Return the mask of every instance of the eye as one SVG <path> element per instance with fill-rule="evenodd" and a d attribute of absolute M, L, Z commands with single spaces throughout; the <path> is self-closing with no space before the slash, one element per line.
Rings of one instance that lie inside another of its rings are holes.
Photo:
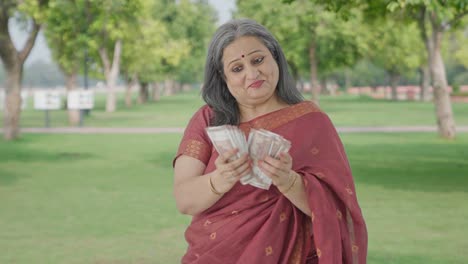
<path fill-rule="evenodd" d="M 254 64 L 259 64 L 263 62 L 264 58 L 265 57 L 257 57 L 259 58 L 255 58 L 253 61 Z"/>
<path fill-rule="evenodd" d="M 240 72 L 242 70 L 242 66 L 236 66 L 232 68 L 232 72 Z"/>

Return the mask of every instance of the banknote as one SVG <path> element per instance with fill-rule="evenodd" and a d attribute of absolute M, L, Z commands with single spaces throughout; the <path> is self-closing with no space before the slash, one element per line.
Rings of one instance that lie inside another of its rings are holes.
<path fill-rule="evenodd" d="M 243 185 L 249 184 L 258 188 L 265 189 L 269 189 L 271 185 L 272 181 L 262 170 L 259 165 L 258 162 L 268 156 L 278 159 L 280 154 L 283 152 L 288 152 L 291 146 L 291 142 L 276 133 L 263 129 L 251 129 L 248 135 L 248 141 L 243 131 L 236 126 L 228 125 L 224 125 L 222 126 L 208 127 L 206 130 L 209 137 L 212 142 L 215 149 L 221 155 L 234 148 L 238 148 L 239 151 L 230 161 L 237 159 L 244 153 L 248 153 L 253 162 L 252 171 L 251 173 L 241 178 L 240 181 Z"/>
<path fill-rule="evenodd" d="M 244 153 L 248 153 L 248 148 L 247 141 L 245 135 L 238 127 L 229 125 L 222 125 L 224 126 L 208 127 L 206 130 L 209 137 L 212 142 L 214 147 L 220 156 L 226 152 L 235 148 L 238 148 L 239 150 L 236 155 L 229 160 L 230 161 L 236 160 L 241 157 Z M 253 174 L 249 173 L 241 178 L 240 180 L 243 185 L 248 184 L 250 180 L 254 178 Z"/>
<path fill-rule="evenodd" d="M 269 189 L 272 182 L 271 178 L 268 177 L 259 166 L 258 161 L 264 160 L 266 156 L 270 156 L 274 158 L 279 158 L 279 154 L 282 152 L 288 152 L 290 148 L 290 142 L 279 135 L 267 130 L 263 129 L 251 129 L 248 142 L 249 148 L 249 154 L 253 161 L 253 165 L 252 170 L 255 176 L 255 181 L 252 181 L 250 184 L 259 188 L 265 189 Z"/>

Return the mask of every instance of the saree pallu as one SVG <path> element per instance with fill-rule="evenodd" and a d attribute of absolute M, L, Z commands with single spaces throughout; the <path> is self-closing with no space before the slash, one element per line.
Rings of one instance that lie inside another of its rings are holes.
<path fill-rule="evenodd" d="M 327 115 L 311 102 L 305 101 L 240 124 L 240 128 L 247 136 L 251 128 L 259 129 L 263 128 L 281 135 L 292 142 L 292 146 L 289 152 L 293 159 L 293 170 L 301 175 L 306 191 L 311 212 L 311 217 L 304 214 L 296 207 L 272 185 L 269 191 L 238 183 L 211 207 L 193 218 L 185 233 L 189 248 L 182 259 L 182 263 L 200 263 L 204 264 L 229 263 L 252 263 L 271 264 L 275 263 L 365 264 L 367 253 L 367 230 L 357 199 L 350 167 L 343 146 L 335 129 Z M 203 106 L 192 118 L 188 125 L 174 161 L 181 155 L 187 155 L 202 161 L 206 166 L 204 174 L 215 170 L 214 162 L 218 156 L 205 131 L 214 113 L 208 106 Z"/>

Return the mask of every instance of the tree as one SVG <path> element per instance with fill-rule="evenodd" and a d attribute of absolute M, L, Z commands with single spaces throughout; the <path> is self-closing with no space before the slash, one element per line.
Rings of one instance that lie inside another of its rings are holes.
<path fill-rule="evenodd" d="M 190 50 L 189 52 L 190 56 L 183 56 L 179 65 L 176 70 L 177 74 L 176 78 L 183 83 L 193 83 L 202 81 L 207 48 L 210 39 L 215 30 L 216 13 L 212 6 L 205 0 L 190 1 L 186 0 L 181 0 L 177 5 L 177 14 L 173 23 L 173 29 L 177 28 L 176 32 L 180 35 L 175 37 L 185 39 L 188 41 Z"/>
<path fill-rule="evenodd" d="M 6 72 L 6 100 L 4 110 L 3 124 L 4 128 L 4 139 L 11 140 L 18 138 L 19 134 L 19 124 L 21 109 L 21 88 L 23 68 L 24 63 L 33 47 L 42 23 L 45 19 L 48 0 L 29 0 L 25 1 L 5 0 L 0 1 L 0 57 L 3 63 L 3 66 Z M 9 19 L 14 19 L 15 16 L 20 18 L 30 27 L 29 35 L 23 47 L 18 51 L 12 41 L 8 28 Z"/>
<path fill-rule="evenodd" d="M 444 138 L 451 139 L 455 138 L 456 133 L 455 123 L 448 89 L 445 66 L 442 55 L 442 41 L 444 33 L 452 27 L 456 27 L 461 18 L 468 14 L 468 3 L 466 0 L 438 1 L 432 0 L 430 1 L 416 0 L 409 3 L 399 0 L 394 0 L 388 7 L 391 12 L 400 8 L 410 14 L 419 13 L 415 20 L 419 21 L 421 36 L 427 49 L 432 80 L 436 113 L 439 135 Z"/>
<path fill-rule="evenodd" d="M 89 47 L 91 52 L 90 56 L 100 58 L 101 66 L 103 72 L 106 80 L 107 91 L 106 108 L 106 112 L 114 112 L 116 109 L 116 96 L 115 87 L 120 70 L 120 62 L 123 46 L 127 40 L 128 34 L 135 27 L 137 27 L 138 18 L 142 10 L 142 5 L 140 0 L 103 0 L 91 1 L 87 0 L 89 7 L 89 26 L 87 32 L 89 39 Z"/>
<path fill-rule="evenodd" d="M 87 24 L 86 15 L 87 1 L 68 1 L 53 1 L 50 5 L 50 11 L 45 28 L 45 34 L 54 60 L 59 66 L 65 77 L 66 88 L 68 92 L 77 89 L 77 80 L 78 74 L 85 59 L 85 54 L 88 41 L 85 32 Z M 78 126 L 80 119 L 80 110 L 74 109 L 68 109 L 68 113 L 69 125 L 74 126 Z"/>
<path fill-rule="evenodd" d="M 418 29 L 416 24 L 403 25 L 401 21 L 391 20 L 381 20 L 372 25 L 369 29 L 373 36 L 373 40 L 370 44 L 369 53 L 371 60 L 377 65 L 386 70 L 390 78 L 390 83 L 392 90 L 392 99 L 397 101 L 397 87 L 402 76 L 412 72 L 420 66 L 423 59 L 421 52 L 423 48 L 418 36 Z"/>
<path fill-rule="evenodd" d="M 427 51 L 430 71 L 431 73 L 438 130 L 440 136 L 447 139 L 451 139 L 455 138 L 456 132 L 451 103 L 447 86 L 446 72 L 442 54 L 442 41 L 445 32 L 452 30 L 462 25 L 463 18 L 468 14 L 468 0 L 398 0 L 351 0 L 347 1 L 319 0 L 309 0 L 322 3 L 335 10 L 342 10 L 351 7 L 364 5 L 368 15 L 371 17 L 386 15 L 390 18 L 399 17 L 403 17 L 410 21 L 416 21 L 420 29 L 420 34 Z M 292 2 L 296 0 L 283 0 L 288 2 Z"/>
<path fill-rule="evenodd" d="M 237 0 L 238 11 L 237 16 L 244 16 L 252 18 L 263 24 L 275 35 L 285 51 L 287 59 L 293 71 L 303 72 L 304 67 L 308 68 L 312 90 L 312 99 L 317 102 L 320 91 L 319 76 L 325 77 L 337 69 L 352 66 L 361 58 L 366 48 L 364 39 L 365 33 L 355 26 L 360 20 L 360 14 L 354 10 L 350 11 L 348 20 L 343 19 L 332 12 L 326 10 L 323 5 L 317 4 L 312 1 L 302 0 L 295 1 L 289 5 L 278 3 L 272 0 L 259 2 Z"/>
<path fill-rule="evenodd" d="M 154 82 L 159 79 L 160 73 L 162 69 L 160 62 L 165 55 L 171 52 L 165 46 L 170 43 L 169 34 L 166 26 L 159 20 L 152 16 L 156 5 L 156 1 L 142 1 L 143 8 L 138 19 L 137 26 L 127 33 L 126 47 L 122 53 L 122 63 L 121 72 L 127 82 L 126 95 L 125 101 L 128 108 L 132 105 L 131 94 L 131 89 L 140 82 L 139 89 L 139 102 L 143 103 L 147 102 L 149 95 L 148 84 Z"/>

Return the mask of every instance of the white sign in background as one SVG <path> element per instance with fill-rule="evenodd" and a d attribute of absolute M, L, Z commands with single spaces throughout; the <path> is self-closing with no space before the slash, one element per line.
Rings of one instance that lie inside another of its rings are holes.
<path fill-rule="evenodd" d="M 21 91 L 21 109 L 25 109 L 27 107 L 27 103 L 28 95 L 26 91 Z M 4 90 L 0 91 L 0 111 L 3 111 L 5 106 L 6 99 L 6 95 Z"/>
<path fill-rule="evenodd" d="M 34 94 L 34 108 L 38 110 L 59 110 L 61 107 L 61 97 L 59 92 L 57 91 L 36 91 Z"/>
<path fill-rule="evenodd" d="M 67 101 L 68 105 L 68 109 L 92 109 L 94 106 L 94 95 L 93 91 L 87 90 L 75 90 L 77 91 L 72 91 L 68 92 L 68 96 Z"/>

